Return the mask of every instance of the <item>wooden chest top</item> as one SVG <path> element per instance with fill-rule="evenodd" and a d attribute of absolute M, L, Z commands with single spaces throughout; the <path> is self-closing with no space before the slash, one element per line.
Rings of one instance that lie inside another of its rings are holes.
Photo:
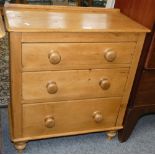
<path fill-rule="evenodd" d="M 129 18 L 124 15 L 120 13 L 119 9 L 115 9 L 93 8 L 72 7 L 60 6 L 38 6 L 20 5 L 16 5 L 10 4 L 5 6 L 5 12 L 4 10 L 6 26 L 8 31 L 21 32 L 148 32 L 149 30 L 135 22 Z"/>

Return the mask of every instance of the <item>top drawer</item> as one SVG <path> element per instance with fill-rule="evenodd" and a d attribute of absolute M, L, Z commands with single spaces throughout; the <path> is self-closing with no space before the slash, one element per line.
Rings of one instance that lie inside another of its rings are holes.
<path fill-rule="evenodd" d="M 22 44 L 22 61 L 23 69 L 24 71 L 51 70 L 55 70 L 76 69 L 84 69 L 103 68 L 120 67 L 122 66 L 127 67 L 130 65 L 135 46 L 135 43 L 24 43 L 26 44 Z"/>

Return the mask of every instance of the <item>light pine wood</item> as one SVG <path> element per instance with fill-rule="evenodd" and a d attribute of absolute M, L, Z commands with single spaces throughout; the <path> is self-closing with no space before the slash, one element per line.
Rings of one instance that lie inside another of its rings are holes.
<path fill-rule="evenodd" d="M 5 31 L 3 21 L 1 15 L 1 11 L 0 13 L 0 38 L 4 37 L 5 35 Z"/>
<path fill-rule="evenodd" d="M 123 94 L 126 82 L 127 81 L 128 69 L 109 69 L 109 70 L 98 69 L 96 70 L 83 70 L 61 71 L 57 71 L 49 72 L 51 71 L 43 72 L 24 72 L 22 75 L 22 99 L 26 102 L 36 100 L 40 102 L 47 101 L 58 101 L 62 100 L 81 99 L 93 98 L 102 97 L 121 97 Z M 53 94 L 48 93 L 47 86 L 47 85 L 49 81 L 54 81 L 56 84 L 58 89 L 56 93 L 51 93 Z M 110 85 L 109 89 L 102 89 L 100 85 L 100 80 L 104 79 L 104 78 L 108 80 L 110 84 Z"/>
<path fill-rule="evenodd" d="M 102 68 L 109 68 L 115 66 L 113 65 L 118 65 L 124 67 L 125 63 L 125 67 L 130 65 L 134 51 L 135 45 L 135 43 L 102 43 L 69 43 L 43 43 L 45 44 L 33 43 L 29 44 L 25 43 L 26 44 L 22 44 L 22 62 L 23 70 L 26 71 L 31 71 L 52 70 L 56 70 L 77 69 Z M 115 57 L 113 61 L 109 61 L 108 59 L 110 55 L 110 52 L 115 52 Z M 54 61 L 57 57 L 58 61 L 57 63 L 52 63 L 52 58 Z M 53 53 L 53 58 L 52 56 Z"/>
<path fill-rule="evenodd" d="M 114 130 L 109 131 L 107 132 L 107 136 L 108 140 L 112 140 L 116 135 L 116 131 Z"/>
<path fill-rule="evenodd" d="M 60 133 L 74 132 L 75 131 L 90 130 L 94 129 L 94 131 L 100 129 L 104 132 L 104 128 L 112 127 L 115 126 L 116 118 L 119 108 L 121 102 L 121 98 L 112 98 L 107 99 L 99 99 L 71 101 L 65 101 L 57 103 L 58 102 L 48 103 L 44 103 L 28 105 L 24 105 L 23 108 L 23 136 L 25 137 L 30 136 L 30 137 L 42 135 L 52 135 Z M 53 117 L 55 121 L 55 125 L 54 126 L 50 128 L 46 127 L 45 122 L 45 118 L 47 117 L 49 116 Z M 97 123 L 94 119 L 93 117 L 93 113 L 97 111 L 99 111 L 102 115 L 103 119 L 102 121 Z M 67 110 L 67 115 L 66 113 Z M 29 117 L 32 116 L 34 117 Z"/>
<path fill-rule="evenodd" d="M 119 130 L 123 128 L 123 126 L 116 126 L 112 127 L 104 128 L 104 130 L 101 128 L 97 129 L 83 130 L 79 131 L 75 131 L 63 133 L 60 133 L 48 135 L 43 134 L 45 135 L 34 136 L 30 136 L 26 137 L 18 138 L 12 140 L 14 143 L 19 142 L 25 141 L 36 140 L 48 138 L 50 138 L 64 136 L 79 135 L 90 133 L 98 132 L 109 131 L 115 131 Z"/>
<path fill-rule="evenodd" d="M 8 31 L 23 32 L 144 32 L 149 31 L 148 29 L 135 22 L 124 15 L 117 11 L 104 11 L 105 9 L 102 11 L 93 13 L 89 12 L 84 12 L 78 8 L 78 13 L 76 10 L 72 9 L 74 7 L 68 7 L 69 13 L 67 10 L 66 12 L 62 11 L 57 6 L 58 10 L 59 11 L 55 11 L 56 7 L 51 6 L 51 9 L 49 7 L 48 11 L 45 9 L 28 9 L 29 7 L 28 5 L 25 10 L 21 5 L 21 9 L 17 9 L 12 7 L 9 8 L 9 4 L 5 9 L 5 16 L 6 26 Z M 52 8 L 55 8 L 54 11 Z M 35 8 L 34 5 L 33 8 Z"/>
<path fill-rule="evenodd" d="M 21 151 L 26 146 L 25 142 L 30 140 L 62 136 L 88 133 L 93 132 L 108 131 L 107 135 L 110 139 L 115 136 L 117 130 L 122 129 L 122 124 L 125 112 L 134 78 L 142 47 L 145 35 L 149 30 L 131 20 L 120 13 L 119 10 L 96 8 L 64 7 L 47 6 L 15 5 L 7 5 L 4 10 L 5 18 L 5 24 L 7 29 L 10 33 L 10 58 L 11 80 L 11 102 L 9 109 L 11 134 L 11 138 L 17 149 Z"/>
<path fill-rule="evenodd" d="M 10 45 L 10 64 L 11 82 L 11 95 L 10 112 L 11 122 L 10 122 L 12 130 L 12 137 L 15 138 L 20 138 L 22 135 L 22 112 L 21 95 L 21 86 L 22 82 L 21 71 L 22 70 L 21 63 L 21 42 L 20 44 L 21 38 L 21 33 L 10 33 L 9 39 Z"/>
<path fill-rule="evenodd" d="M 145 33 L 141 33 L 139 36 L 139 37 L 137 41 L 136 49 L 135 50 L 135 54 L 134 54 L 131 66 L 129 73 L 128 78 L 126 85 L 124 94 L 121 106 L 118 117 L 116 125 L 119 125 L 123 123 L 123 120 L 125 112 L 128 102 L 129 97 L 133 83 L 136 71 L 136 70 L 139 60 L 141 53 L 142 48 L 144 43 L 145 35 Z"/>
<path fill-rule="evenodd" d="M 62 33 L 58 33 L 52 32 L 52 34 L 50 33 L 38 33 L 32 32 L 34 33 L 22 33 L 22 41 L 23 43 L 28 42 L 32 43 L 41 42 L 46 42 L 44 43 L 50 42 L 59 43 L 57 42 L 64 43 L 90 43 L 88 42 L 95 43 L 107 43 L 112 42 L 116 43 L 125 42 L 136 42 L 138 38 L 138 33 L 126 33 L 128 32 L 122 33 L 90 33 L 92 32 L 85 33 L 85 35 L 82 34 L 84 33 L 77 32 L 79 33 L 67 32 L 69 33 L 64 32 Z"/>
<path fill-rule="evenodd" d="M 14 145 L 17 150 L 18 150 L 18 153 L 23 153 L 21 152 L 25 149 L 26 145 L 26 142 L 25 141 L 21 141 L 19 142 L 15 142 Z"/>

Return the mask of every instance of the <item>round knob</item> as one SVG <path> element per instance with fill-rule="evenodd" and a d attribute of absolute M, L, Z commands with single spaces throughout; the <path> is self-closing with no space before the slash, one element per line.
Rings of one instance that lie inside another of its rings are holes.
<path fill-rule="evenodd" d="M 94 119 L 96 123 L 100 123 L 103 119 L 103 116 L 100 111 L 95 111 L 93 114 L 93 119 Z"/>
<path fill-rule="evenodd" d="M 56 93 L 58 89 L 57 86 L 56 82 L 52 81 L 49 81 L 47 84 L 47 92 L 51 94 L 52 94 Z"/>
<path fill-rule="evenodd" d="M 57 64 L 61 61 L 61 57 L 59 53 L 57 51 L 53 51 L 53 50 L 49 53 L 48 57 L 51 64 Z"/>
<path fill-rule="evenodd" d="M 115 51 L 111 49 L 107 49 L 106 51 L 105 49 L 104 55 L 105 59 L 109 62 L 111 62 L 115 60 L 117 55 Z"/>
<path fill-rule="evenodd" d="M 109 89 L 110 85 L 110 81 L 109 83 L 108 79 L 101 79 L 99 83 L 100 87 L 105 90 Z"/>
<path fill-rule="evenodd" d="M 45 119 L 45 125 L 47 128 L 51 128 L 54 127 L 55 123 L 55 121 L 53 117 L 51 116 L 47 116 Z"/>

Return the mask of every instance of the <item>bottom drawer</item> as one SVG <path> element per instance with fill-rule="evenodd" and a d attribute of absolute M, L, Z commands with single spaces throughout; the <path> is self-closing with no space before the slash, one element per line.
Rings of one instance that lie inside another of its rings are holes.
<path fill-rule="evenodd" d="M 29 104 L 27 104 L 23 105 L 23 136 L 26 137 L 33 137 L 40 136 L 44 137 L 44 136 L 48 137 L 63 135 L 77 134 L 91 132 L 99 131 L 103 131 L 107 129 L 107 128 L 114 127 L 116 122 L 116 119 L 119 111 L 120 103 L 121 105 L 122 98 L 117 98 L 105 99 L 101 98 L 99 99 L 95 99 L 67 101 L 47 103 Z"/>

